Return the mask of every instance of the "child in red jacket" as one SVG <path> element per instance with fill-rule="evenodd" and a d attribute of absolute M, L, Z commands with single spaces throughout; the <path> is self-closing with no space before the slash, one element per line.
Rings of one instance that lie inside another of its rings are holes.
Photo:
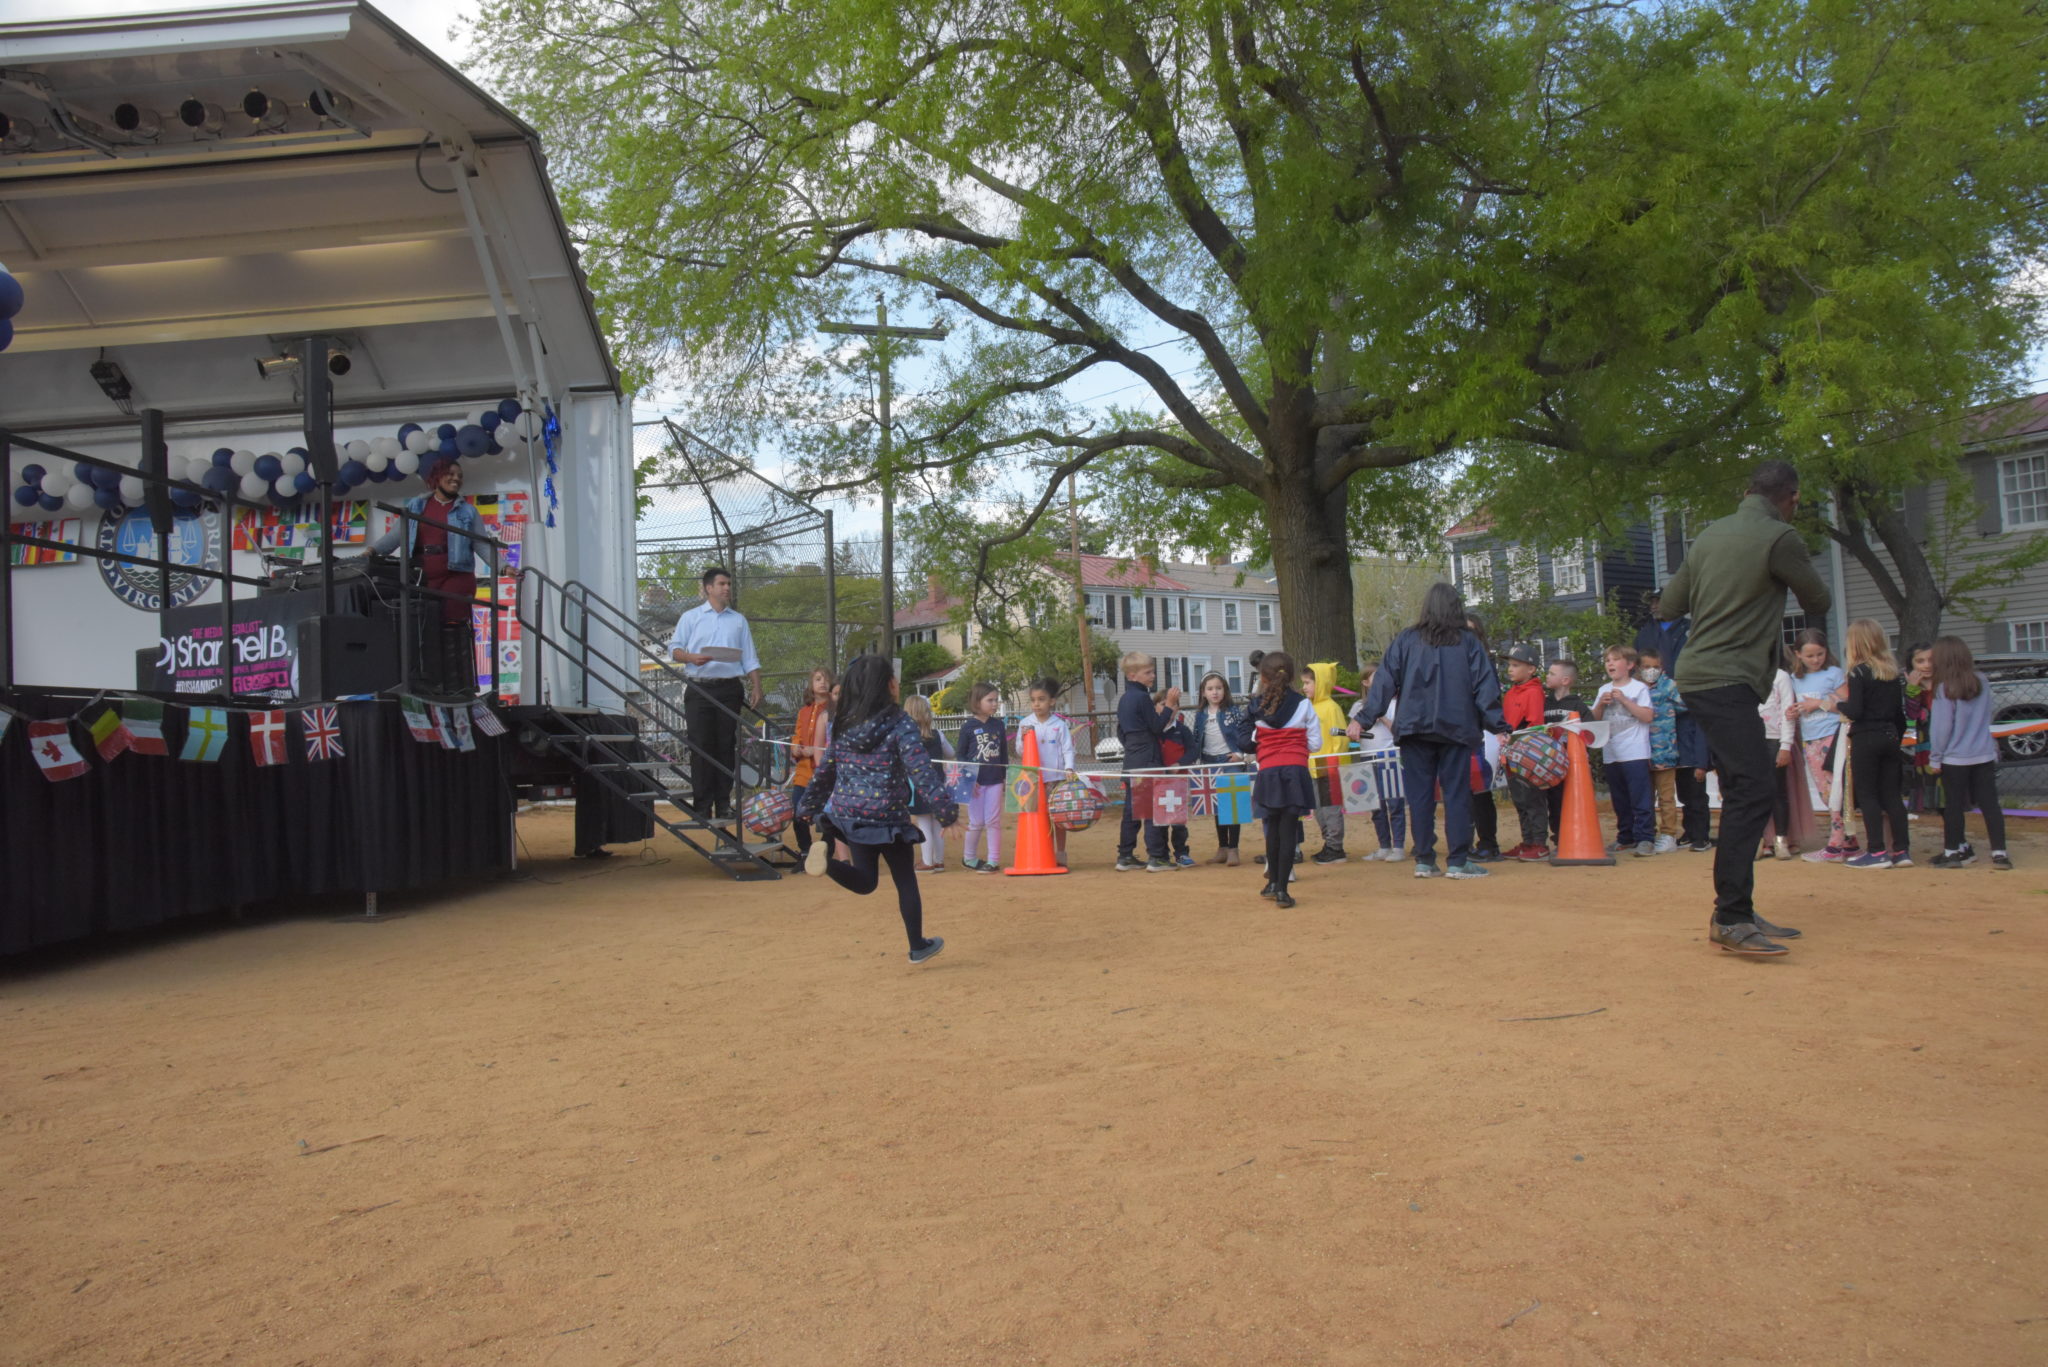
<path fill-rule="evenodd" d="M 1533 650 L 1519 644 L 1508 651 L 1506 669 L 1509 685 L 1502 698 L 1503 719 L 1511 733 L 1543 724 L 1548 697 L 1537 676 L 1539 667 Z M 1523 841 L 1506 856 L 1528 862 L 1547 860 L 1548 803 L 1545 793 L 1509 771 L 1507 783 L 1510 796 L 1517 813 Z"/>

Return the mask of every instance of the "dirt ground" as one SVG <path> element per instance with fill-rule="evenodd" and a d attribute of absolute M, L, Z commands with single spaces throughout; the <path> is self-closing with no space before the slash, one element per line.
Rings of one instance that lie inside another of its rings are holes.
<path fill-rule="evenodd" d="M 1798 862 L 1761 868 L 1765 913 L 1807 932 L 1788 962 L 1741 962 L 1704 944 L 1711 856 L 1680 853 L 1605 869 L 1500 868 L 1486 883 L 1415 882 L 1406 863 L 1305 868 L 1291 914 L 1256 899 L 1256 869 L 1114 875 L 1108 825 L 1076 838 L 1074 875 L 1024 880 L 949 872 L 924 884 L 941 958 L 911 967 L 891 898 L 855 899 L 819 879 L 736 885 L 660 845 L 598 865 L 570 860 L 566 812 L 524 818 L 528 880 L 403 902 L 410 915 L 381 926 L 330 922 L 340 906 L 21 966 L 0 977 L 1 1359 L 18 1364 L 1277 1364 L 2011 1364 L 2048 1362 L 2048 1099 L 2042 979 L 2048 960 L 2048 837 L 2021 821 L 2017 870 L 1859 872 Z"/>

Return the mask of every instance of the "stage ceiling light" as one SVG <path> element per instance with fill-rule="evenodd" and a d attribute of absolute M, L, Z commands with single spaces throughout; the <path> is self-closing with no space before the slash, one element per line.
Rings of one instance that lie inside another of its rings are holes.
<path fill-rule="evenodd" d="M 220 106 L 203 102 L 196 98 L 189 98 L 180 104 L 178 112 L 180 122 L 200 134 L 208 136 L 219 136 L 224 126 L 224 113 Z"/>
<path fill-rule="evenodd" d="M 325 88 L 317 87 L 310 91 L 306 102 L 309 110 L 323 123 L 344 126 L 364 136 L 369 136 L 369 129 L 356 117 L 353 102 L 347 97 Z"/>
<path fill-rule="evenodd" d="M 270 133 L 281 131 L 288 122 L 290 107 L 286 102 L 267 95 L 258 89 L 252 89 L 242 99 L 242 111 L 255 123 L 257 132 Z"/>
<path fill-rule="evenodd" d="M 161 133 L 161 118 L 154 110 L 147 109 L 131 102 L 125 102 L 116 106 L 113 112 L 113 120 L 116 127 L 136 142 L 156 142 Z"/>
<path fill-rule="evenodd" d="M 102 358 L 92 362 L 89 368 L 92 377 L 109 399 L 127 411 L 133 391 L 131 383 L 117 362 Z"/>
<path fill-rule="evenodd" d="M 36 142 L 36 128 L 30 121 L 14 117 L 0 110 L 0 153 L 13 153 L 31 150 Z"/>
<path fill-rule="evenodd" d="M 273 357 L 257 359 L 255 363 L 261 378 L 266 380 L 281 375 L 295 375 L 301 364 L 299 356 L 288 354 Z"/>

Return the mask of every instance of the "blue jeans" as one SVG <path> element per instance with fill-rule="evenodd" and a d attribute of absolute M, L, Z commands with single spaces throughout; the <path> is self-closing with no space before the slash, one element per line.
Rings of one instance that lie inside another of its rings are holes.
<path fill-rule="evenodd" d="M 1630 845 L 1655 839 L 1653 808 L 1654 786 L 1650 760 L 1618 761 L 1608 760 L 1604 767 L 1617 826 L 1617 839 L 1621 844 Z"/>
<path fill-rule="evenodd" d="M 1472 835 L 1471 752 L 1468 746 L 1433 740 L 1403 738 L 1398 743 L 1414 861 L 1434 864 L 1436 795 L 1440 786 L 1443 797 L 1445 841 L 1449 847 L 1448 863 L 1454 866 L 1468 861 Z"/>

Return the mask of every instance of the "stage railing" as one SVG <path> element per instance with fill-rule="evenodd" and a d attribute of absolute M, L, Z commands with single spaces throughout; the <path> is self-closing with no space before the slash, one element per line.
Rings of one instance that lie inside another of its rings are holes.
<path fill-rule="evenodd" d="M 140 455 L 135 465 L 73 451 L 0 428 L 0 470 L 10 469 L 16 451 L 28 451 L 68 465 L 101 469 L 144 482 L 144 504 L 155 534 L 155 556 L 148 557 L 14 532 L 14 517 L 31 511 L 9 503 L 0 519 L 0 690 L 76 692 L 77 682 L 30 686 L 20 683 L 15 637 L 14 547 L 26 546 L 156 570 L 159 637 L 169 639 L 173 572 L 218 583 L 224 651 L 234 639 L 236 584 L 263 591 L 271 581 L 234 572 L 234 526 L 237 509 L 263 510 L 275 504 L 169 476 L 162 411 L 147 408 L 140 416 Z M 380 503 L 375 506 L 400 518 L 407 531 L 400 538 L 400 690 L 412 686 L 410 652 L 417 598 L 434 599 L 434 610 L 450 599 L 488 608 L 491 622 L 490 694 L 498 695 L 500 660 L 500 614 L 507 609 L 498 599 L 495 556 L 483 557 L 492 567 L 490 595 L 485 603 L 411 583 L 411 524 L 425 519 L 402 508 Z M 180 490 L 217 509 L 221 520 L 221 568 L 171 560 L 171 532 L 179 517 L 194 515 L 173 505 L 171 493 Z M 318 485 L 322 612 L 334 613 L 333 485 Z M 240 699 L 267 701 L 270 695 L 236 693 L 231 663 L 224 659 L 221 691 L 174 695 L 233 703 Z M 496 538 L 463 532 L 474 543 L 502 553 L 510 548 Z M 36 515 L 57 516 L 39 508 Z M 466 678 L 475 681 L 473 664 Z"/>

